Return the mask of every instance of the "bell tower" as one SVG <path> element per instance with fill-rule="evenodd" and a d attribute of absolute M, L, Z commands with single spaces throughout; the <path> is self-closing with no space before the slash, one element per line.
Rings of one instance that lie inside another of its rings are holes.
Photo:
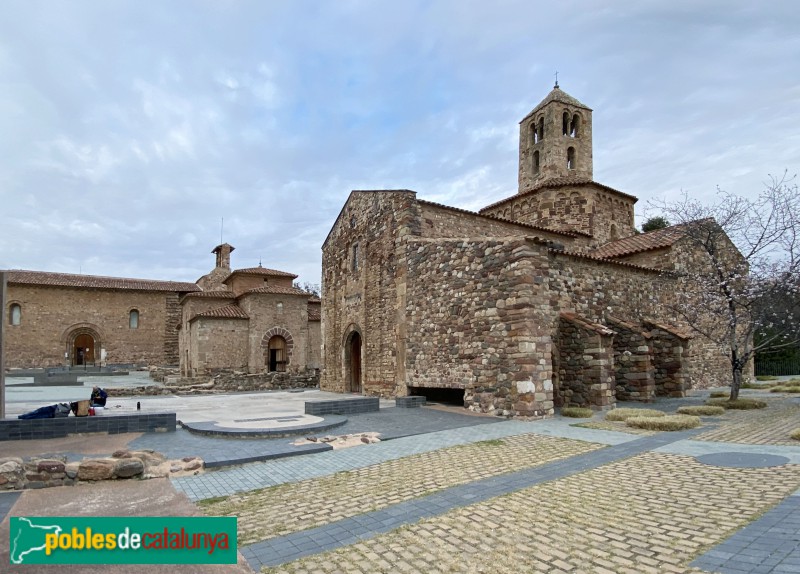
<path fill-rule="evenodd" d="M 560 89 L 557 81 L 552 91 L 520 122 L 518 192 L 523 193 L 546 181 L 558 178 L 572 178 L 591 181 L 593 177 L 592 142 L 592 110 Z"/>

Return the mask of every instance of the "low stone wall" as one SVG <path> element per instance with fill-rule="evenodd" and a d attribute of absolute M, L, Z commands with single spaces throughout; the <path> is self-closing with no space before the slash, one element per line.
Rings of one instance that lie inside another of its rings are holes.
<path fill-rule="evenodd" d="M 426 405 L 426 397 L 422 396 L 408 396 L 404 397 L 396 397 L 395 402 L 396 407 L 401 408 L 417 408 Z"/>
<path fill-rule="evenodd" d="M 68 462 L 65 456 L 23 459 L 18 457 L 8 457 L 0 458 L 0 490 L 13 490 L 34 489 L 58 486 L 70 486 L 83 482 L 92 482 L 133 478 L 141 479 L 168 476 L 172 473 L 178 474 L 197 473 L 203 468 L 203 461 L 196 457 L 187 457 L 179 461 L 168 461 L 162 454 L 152 451 L 133 451 L 121 450 L 106 458 L 90 458 L 77 462 Z"/>
<path fill-rule="evenodd" d="M 300 373 L 278 372 L 252 374 L 237 372 L 220 372 L 205 378 L 182 378 L 161 370 L 153 380 L 158 382 L 167 381 L 164 385 L 155 385 L 127 388 L 117 388 L 107 389 L 110 399 L 114 397 L 146 395 L 144 396 L 178 394 L 176 395 L 227 393 L 232 392 L 249 392 L 271 390 L 281 390 L 313 388 L 318 388 L 320 376 L 318 370 L 309 369 Z"/>
<path fill-rule="evenodd" d="M 305 401 L 305 414 L 320 416 L 328 414 L 334 414 L 343 415 L 370 412 L 378 412 L 380 407 L 380 399 L 377 397 L 353 397 L 355 398 L 340 399 L 328 401 Z"/>
<path fill-rule="evenodd" d="M 176 428 L 176 413 L 149 413 L 145 414 L 133 414 L 78 417 L 72 416 L 60 418 L 30 419 L 0 419 L 0 441 L 46 439 L 64 437 L 75 434 L 86 433 L 99 433 L 116 434 L 132 432 L 174 432 Z"/>

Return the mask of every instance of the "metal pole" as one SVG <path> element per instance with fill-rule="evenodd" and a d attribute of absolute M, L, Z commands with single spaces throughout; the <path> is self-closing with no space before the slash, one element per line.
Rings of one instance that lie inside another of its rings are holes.
<path fill-rule="evenodd" d="M 7 280 L 5 271 L 0 271 L 0 309 L 2 310 L 0 313 L 0 419 L 5 418 L 5 367 L 4 344 L 4 334 L 5 324 L 7 320 L 6 299 L 6 290 Z"/>

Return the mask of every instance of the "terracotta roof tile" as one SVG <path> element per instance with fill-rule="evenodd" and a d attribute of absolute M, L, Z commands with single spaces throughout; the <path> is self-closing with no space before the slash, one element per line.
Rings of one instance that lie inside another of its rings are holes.
<path fill-rule="evenodd" d="M 478 211 L 482 214 L 485 211 L 496 207 L 513 200 L 527 195 L 536 193 L 544 189 L 592 184 L 600 188 L 605 191 L 613 193 L 634 201 L 638 201 L 638 198 L 597 182 L 589 178 L 574 176 L 576 177 L 561 177 L 548 179 L 534 184 L 533 186 L 507 198 L 491 204 Z"/>
<path fill-rule="evenodd" d="M 233 292 L 229 291 L 221 290 L 219 291 L 200 291 L 188 293 L 181 298 L 181 304 L 188 298 L 220 299 L 235 299 Z"/>
<path fill-rule="evenodd" d="M 235 270 L 222 281 L 225 283 L 235 275 L 240 274 L 245 275 L 271 276 L 296 278 L 299 276 L 291 273 L 262 267 L 258 265 L 258 267 L 239 269 Z"/>
<path fill-rule="evenodd" d="M 306 291 L 293 287 L 287 287 L 271 285 L 267 285 L 249 290 L 237 296 L 240 297 L 250 294 L 259 294 L 257 293 L 274 294 L 299 295 L 310 295 Z"/>
<path fill-rule="evenodd" d="M 237 319 L 249 319 L 249 317 L 241 308 L 234 304 L 230 304 L 222 307 L 201 312 L 194 315 L 189 321 L 193 321 L 199 318 L 214 318 Z"/>
<path fill-rule="evenodd" d="M 602 335 L 614 335 L 616 332 L 606 326 L 592 322 L 585 318 L 570 312 L 561 312 L 560 317 L 584 329 L 595 332 Z"/>
<path fill-rule="evenodd" d="M 22 270 L 8 270 L 7 279 L 9 284 L 34 285 L 101 289 L 122 290 L 170 292 L 192 292 L 201 290 L 195 283 L 166 281 L 98 276 Z"/>
<path fill-rule="evenodd" d="M 697 222 L 691 222 L 631 236 L 602 245 L 591 252 L 593 256 L 604 258 L 614 258 L 671 246 L 684 235 L 686 226 L 691 225 Z"/>
<path fill-rule="evenodd" d="M 574 252 L 553 248 L 549 248 L 548 252 L 557 256 L 564 256 L 582 259 L 592 260 L 601 263 L 609 264 L 658 273 L 668 273 L 661 269 L 652 268 L 613 259 L 597 257 L 590 253 Z"/>
<path fill-rule="evenodd" d="M 309 305 L 308 310 L 308 321 L 321 321 L 321 309 L 317 306 L 313 306 Z"/>

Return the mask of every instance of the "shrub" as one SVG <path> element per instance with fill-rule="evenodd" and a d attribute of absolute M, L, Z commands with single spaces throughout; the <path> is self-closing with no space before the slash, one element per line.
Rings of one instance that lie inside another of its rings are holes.
<path fill-rule="evenodd" d="M 790 433 L 790 437 L 795 440 L 799 440 L 800 442 L 800 428 L 794 430 Z"/>
<path fill-rule="evenodd" d="M 765 375 L 759 375 L 755 377 L 756 380 L 761 381 L 768 381 L 777 380 L 777 376 Z"/>
<path fill-rule="evenodd" d="M 618 408 L 606 413 L 605 419 L 609 421 L 624 421 L 632 417 L 662 417 L 666 415 L 663 412 L 652 409 L 620 408 Z"/>
<path fill-rule="evenodd" d="M 746 398 L 740 398 L 734 401 L 726 399 L 710 399 L 706 401 L 705 405 L 716 406 L 720 406 L 726 409 L 741 410 L 748 410 L 765 408 L 768 404 L 766 402 L 758 400 Z"/>
<path fill-rule="evenodd" d="M 770 392 L 775 393 L 783 392 L 784 393 L 800 393 L 800 386 L 777 386 L 770 389 Z"/>
<path fill-rule="evenodd" d="M 730 396 L 730 392 L 728 391 L 715 391 L 710 393 L 710 398 L 726 398 Z"/>
<path fill-rule="evenodd" d="M 705 406 L 701 405 L 699 406 L 683 406 L 677 409 L 678 414 L 697 416 L 716 416 L 724 414 L 725 410 L 722 406 Z"/>
<path fill-rule="evenodd" d="M 649 430 L 664 431 L 676 431 L 694 428 L 700 425 L 700 417 L 680 414 L 658 417 L 633 417 L 629 418 L 625 421 L 627 426 Z"/>
<path fill-rule="evenodd" d="M 592 409 L 583 407 L 563 407 L 561 410 L 561 415 L 566 417 L 577 418 L 591 418 L 595 412 Z"/>

